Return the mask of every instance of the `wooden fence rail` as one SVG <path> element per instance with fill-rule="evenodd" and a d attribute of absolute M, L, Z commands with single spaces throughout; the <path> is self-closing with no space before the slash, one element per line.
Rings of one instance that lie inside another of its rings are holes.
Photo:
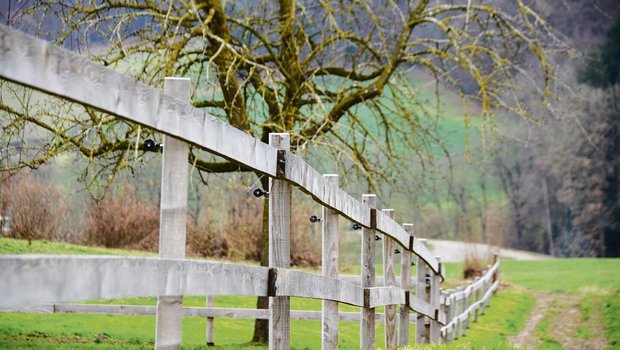
<path fill-rule="evenodd" d="M 0 24 L 0 78 L 83 104 L 163 133 L 166 137 L 162 166 L 160 253 L 158 258 L 143 257 L 12 255 L 0 256 L 0 308 L 18 308 L 53 303 L 53 311 L 157 312 L 156 349 L 178 349 L 181 343 L 181 323 L 183 315 L 198 314 L 208 317 L 245 317 L 269 319 L 270 349 L 290 349 L 290 318 L 320 318 L 317 312 L 290 310 L 290 297 L 323 299 L 322 322 L 322 345 L 325 350 L 338 347 L 338 320 L 348 319 L 360 321 L 360 345 L 366 350 L 374 347 L 376 319 L 385 322 L 384 341 L 388 349 L 409 343 L 408 327 L 397 327 L 397 319 L 410 320 L 413 311 L 417 325 L 416 343 L 446 341 L 466 330 L 471 313 L 484 312 L 498 283 L 499 260 L 474 283 L 457 292 L 441 292 L 440 285 L 445 275 L 445 268 L 438 257 L 433 256 L 423 240 L 415 237 L 411 224 L 398 224 L 391 209 L 378 210 L 376 195 L 365 194 L 360 202 L 339 187 L 338 176 L 322 175 L 289 149 L 289 134 L 271 134 L 268 145 L 189 104 L 190 81 L 183 78 L 166 78 L 163 92 L 92 62 L 69 51 Z M 185 212 L 187 204 L 187 149 L 190 144 L 269 177 L 269 267 L 185 259 Z M 323 269 L 321 275 L 290 269 L 290 213 L 292 184 L 323 205 Z M 361 225 L 361 284 L 357 285 L 338 276 L 338 219 L 339 215 Z M 201 308 L 182 308 L 182 298 L 186 295 L 242 295 L 271 297 L 269 310 Z M 55 303 L 158 295 L 157 307 L 131 307 L 60 305 Z M 375 277 L 375 235 L 382 236 L 384 279 L 379 286 Z M 360 314 L 338 313 L 337 302 L 360 307 Z M 396 282 L 394 249 L 402 251 L 400 284 Z M 414 260 L 417 264 L 417 276 L 412 284 L 410 264 Z M 385 315 L 376 315 L 375 308 L 385 306 Z M 480 299 L 470 299 L 479 292 Z"/>

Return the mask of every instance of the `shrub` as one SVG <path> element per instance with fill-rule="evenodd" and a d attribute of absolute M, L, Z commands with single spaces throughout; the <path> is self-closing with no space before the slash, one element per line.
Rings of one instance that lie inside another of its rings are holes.
<path fill-rule="evenodd" d="M 111 195 L 99 201 L 95 202 L 86 214 L 84 233 L 83 237 L 86 244 L 116 248 L 122 248 L 139 249 L 151 251 L 157 251 L 158 247 L 159 221 L 159 212 L 157 208 L 142 202 L 130 195 Z"/>
<path fill-rule="evenodd" d="M 66 238 L 67 234 L 72 231 L 69 223 L 65 198 L 62 191 L 56 186 L 39 182 L 31 174 L 21 174 L 10 177 L 5 176 L 0 180 L 2 184 L 0 191 L 0 215 L 11 218 L 8 232 L 8 236 L 13 238 L 26 239 L 30 242 L 39 239 L 56 240 Z"/>

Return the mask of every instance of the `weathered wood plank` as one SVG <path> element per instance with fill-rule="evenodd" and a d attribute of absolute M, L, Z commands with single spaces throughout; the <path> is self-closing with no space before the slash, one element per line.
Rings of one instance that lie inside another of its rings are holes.
<path fill-rule="evenodd" d="M 432 270 L 436 273 L 441 273 L 440 266 L 439 262 L 435 260 L 431 252 L 426 245 L 426 239 L 415 239 L 414 242 L 412 251 L 426 263 L 430 268 Z"/>
<path fill-rule="evenodd" d="M 114 115 L 127 119 L 204 148 L 214 153 L 272 176 L 276 175 L 276 150 L 245 133 L 187 103 L 165 94 L 157 89 L 149 87 L 129 77 L 114 71 L 46 41 L 36 38 L 0 24 L 0 77 L 27 86 L 77 102 L 88 105 Z"/>
<path fill-rule="evenodd" d="M 382 242 L 383 250 L 383 273 L 386 287 L 393 287 L 395 284 L 395 248 L 394 239 L 388 235 L 384 235 Z M 387 349 L 396 349 L 397 334 L 396 331 L 396 305 L 386 305 L 384 309 L 385 319 L 386 320 L 384 330 L 384 344 Z M 393 222 L 394 210 L 392 209 L 385 209 L 381 212 Z M 404 301 L 398 304 L 405 304 L 405 295 L 403 290 L 402 296 Z M 404 239 L 408 242 L 409 238 Z"/>
<path fill-rule="evenodd" d="M 363 288 L 369 288 L 374 287 L 375 283 L 375 230 L 370 228 L 364 227 L 362 231 L 361 240 L 361 284 Z M 360 348 L 364 350 L 370 349 L 374 349 L 375 339 L 375 309 L 371 307 L 362 307 L 361 312 L 360 335 Z M 362 203 L 371 208 L 371 213 L 376 214 L 376 203 L 377 199 L 374 194 L 366 194 L 362 196 Z"/>
<path fill-rule="evenodd" d="M 333 278 L 290 269 L 276 269 L 275 293 L 277 295 L 321 299 L 335 301 L 356 306 L 363 306 L 363 296 L 364 292 L 362 288 L 351 283 Z"/>
<path fill-rule="evenodd" d="M 322 214 L 322 274 L 327 277 L 338 278 L 339 260 L 338 262 L 339 250 L 338 213 L 327 207 L 323 207 Z M 322 300 L 322 349 L 337 349 L 338 345 L 338 303 L 330 300 Z M 327 183 L 335 187 L 339 187 L 339 177 L 335 174 L 325 174 L 323 176 Z"/>
<path fill-rule="evenodd" d="M 311 195 L 319 203 L 335 210 L 345 217 L 366 227 L 370 227 L 370 208 L 366 205 L 358 201 L 345 191 L 325 180 L 321 174 L 296 155 L 290 152 L 286 152 L 285 162 L 285 178 L 290 181 L 299 186 L 300 190 Z"/>
<path fill-rule="evenodd" d="M 41 305 L 37 306 L 5 309 L 0 309 L 0 312 L 43 313 L 67 313 L 90 314 L 112 314 L 135 315 L 155 315 L 157 306 L 129 305 L 87 304 L 56 304 L 54 305 Z M 215 318 L 236 318 L 265 319 L 269 319 L 269 314 L 268 309 L 228 308 L 206 307 L 183 307 L 184 316 L 189 316 Z M 291 310 L 291 319 L 296 320 L 321 320 L 321 311 L 302 310 Z M 360 322 L 360 312 L 339 312 L 339 321 L 352 322 Z M 384 318 L 382 314 L 375 314 L 375 322 L 384 323 Z M 415 315 L 411 313 L 409 322 L 415 322 Z"/>
<path fill-rule="evenodd" d="M 290 239 L 291 217 L 291 183 L 274 178 L 269 178 L 269 268 L 290 268 Z M 290 298 L 286 296 L 274 296 L 270 298 L 269 339 L 269 350 L 290 349 Z M 269 137 L 269 145 L 277 149 L 288 151 L 290 147 L 290 135 L 283 133 L 271 133 Z M 285 161 L 283 158 L 277 161 Z M 283 174 L 278 174 L 280 178 Z"/>
<path fill-rule="evenodd" d="M 159 243 L 159 257 L 164 258 L 185 259 L 188 179 L 188 165 L 189 147 L 187 143 L 174 137 L 164 136 L 164 146 L 162 162 Z M 157 307 L 155 349 L 180 349 L 182 339 L 183 295 L 178 296 L 158 296 Z M 191 102 L 191 81 L 186 78 L 176 78 L 166 77 L 164 83 L 164 92 L 168 95 L 182 101 Z"/>
<path fill-rule="evenodd" d="M 409 345 L 409 321 L 410 317 L 409 306 L 407 303 L 400 306 L 399 317 L 399 331 L 398 344 L 401 348 Z M 410 292 L 411 288 L 411 261 L 412 253 L 407 250 L 403 250 L 401 253 L 401 274 L 400 285 L 403 290 Z M 413 238 L 413 224 L 405 223 L 402 228 Z"/>
<path fill-rule="evenodd" d="M 163 295 L 167 296 L 190 295 L 238 295 L 267 296 L 267 286 L 268 268 L 256 266 L 207 261 L 168 259 L 161 259 L 149 257 L 81 256 L 9 255 L 0 256 L 0 280 L 2 284 L 0 291 L 0 307 L 9 307 L 89 300 Z"/>

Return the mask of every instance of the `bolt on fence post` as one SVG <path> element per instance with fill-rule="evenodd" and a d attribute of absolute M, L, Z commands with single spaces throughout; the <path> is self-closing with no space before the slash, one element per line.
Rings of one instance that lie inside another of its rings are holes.
<path fill-rule="evenodd" d="M 362 288 L 374 287 L 375 283 L 375 241 L 376 209 L 377 197 L 373 194 L 364 194 L 361 202 L 370 208 L 371 224 L 371 228 L 363 228 L 361 238 L 362 242 L 361 247 L 361 284 Z M 375 309 L 366 305 L 369 300 L 366 300 L 366 293 L 364 293 L 364 306 L 361 310 L 360 339 L 360 348 L 365 350 L 368 349 L 374 349 L 375 339 Z"/>
<path fill-rule="evenodd" d="M 436 311 L 435 314 L 437 318 L 439 314 L 438 310 L 440 309 L 440 289 L 441 277 L 439 273 L 436 273 L 429 269 L 429 270 L 432 275 L 431 279 L 430 300 L 431 305 L 435 308 Z M 441 326 L 438 320 L 430 320 L 430 330 L 429 334 L 430 338 L 430 343 L 439 343 L 441 338 L 440 333 Z M 439 256 L 435 256 L 435 258 L 439 263 L 439 271 L 441 271 L 441 259 Z"/>
<path fill-rule="evenodd" d="M 409 304 L 400 305 L 399 323 L 398 345 L 402 347 L 409 345 L 409 335 L 410 315 Z M 411 288 L 411 262 L 412 252 L 407 249 L 403 249 L 401 256 L 401 288 L 409 295 Z M 403 223 L 403 229 L 413 238 L 413 224 L 409 223 Z M 407 297 L 407 302 L 410 300 Z"/>
<path fill-rule="evenodd" d="M 164 146 L 162 162 L 159 246 L 159 258 L 185 259 L 186 232 L 186 219 L 189 166 L 187 162 L 189 151 L 188 144 L 173 137 L 164 136 Z M 183 296 L 158 296 L 157 303 L 155 349 L 180 349 L 181 343 L 183 308 Z M 189 78 L 180 78 L 166 77 L 164 83 L 164 93 L 183 101 L 191 102 L 191 83 Z"/>
<path fill-rule="evenodd" d="M 430 286 L 426 280 L 429 269 L 423 259 L 419 257 L 417 259 L 417 277 L 416 294 L 419 299 L 428 303 L 430 303 Z M 418 313 L 416 316 L 416 344 L 424 344 L 430 342 L 430 318 L 427 317 Z M 427 239 L 417 239 L 421 244 L 426 245 Z"/>
<path fill-rule="evenodd" d="M 395 260 L 394 239 L 384 234 L 384 238 L 382 242 L 383 250 L 383 268 L 384 286 L 395 286 Z M 396 347 L 397 336 L 396 331 L 396 305 L 386 305 L 384 308 L 384 342 L 386 349 L 395 349 Z M 388 217 L 393 219 L 394 215 L 394 209 L 383 209 L 382 212 Z"/>
<path fill-rule="evenodd" d="M 270 178 L 269 185 L 269 268 L 290 268 L 290 235 L 291 213 L 291 184 L 283 180 Z M 290 298 L 286 296 L 271 296 L 269 306 L 269 349 L 290 349 Z M 290 147 L 290 136 L 286 133 L 270 133 L 269 138 L 269 144 L 277 149 L 288 151 Z M 278 152 L 278 167 L 285 172 L 285 165 L 284 152 Z M 277 279 L 277 272 L 275 278 Z"/>
<path fill-rule="evenodd" d="M 338 278 L 339 260 L 338 262 L 339 248 L 338 215 L 336 211 L 323 206 L 322 215 L 322 273 L 324 276 Z M 327 300 L 322 300 L 322 349 L 337 349 L 338 345 L 338 302 Z M 335 174 L 326 174 L 322 177 L 335 188 L 339 188 L 339 176 Z"/>

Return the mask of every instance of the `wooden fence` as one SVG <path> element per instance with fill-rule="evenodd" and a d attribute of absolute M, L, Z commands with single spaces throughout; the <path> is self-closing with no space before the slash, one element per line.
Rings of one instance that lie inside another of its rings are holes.
<path fill-rule="evenodd" d="M 157 314 L 155 347 L 159 349 L 180 348 L 182 316 L 269 318 L 269 349 L 290 349 L 290 319 L 320 319 L 317 311 L 290 311 L 290 297 L 322 299 L 322 348 L 335 349 L 338 343 L 338 322 L 342 320 L 360 321 L 360 348 L 373 349 L 375 342 L 375 321 L 384 322 L 386 349 L 409 344 L 409 325 L 412 311 L 416 316 L 416 343 L 434 343 L 451 340 L 465 333 L 470 320 L 483 313 L 498 285 L 499 260 L 474 283 L 457 291 L 440 291 L 445 272 L 444 264 L 427 249 L 425 240 L 414 237 L 412 224 L 399 224 L 393 220 L 393 209 L 376 209 L 377 197 L 367 193 L 358 201 L 339 187 L 337 174 L 321 175 L 303 160 L 289 151 L 289 134 L 271 134 L 268 145 L 190 105 L 190 80 L 183 78 L 166 78 L 163 92 L 108 69 L 63 49 L 0 24 L 0 78 L 86 105 L 142 125 L 165 134 L 162 168 L 159 257 L 12 255 L 0 257 L 0 309 L 29 307 L 33 310 L 58 312 L 153 313 Z M 188 174 L 188 148 L 190 144 L 268 176 L 269 216 L 269 267 L 185 259 L 185 241 Z M 320 275 L 290 269 L 290 225 L 291 190 L 293 185 L 311 196 L 322 205 L 323 267 Z M 361 274 L 358 285 L 338 276 L 338 222 L 341 216 L 361 226 Z M 182 308 L 183 295 L 241 295 L 270 297 L 269 310 L 205 308 Z M 82 305 L 56 305 L 63 302 L 158 295 L 157 307 Z M 382 237 L 384 285 L 377 286 L 375 275 L 375 236 Z M 360 307 L 360 314 L 338 313 L 338 302 Z M 395 247 L 401 251 L 401 277 L 397 287 L 395 272 Z M 412 261 L 417 269 L 414 286 L 411 282 Z M 374 311 L 381 305 L 386 310 L 380 318 Z"/>

